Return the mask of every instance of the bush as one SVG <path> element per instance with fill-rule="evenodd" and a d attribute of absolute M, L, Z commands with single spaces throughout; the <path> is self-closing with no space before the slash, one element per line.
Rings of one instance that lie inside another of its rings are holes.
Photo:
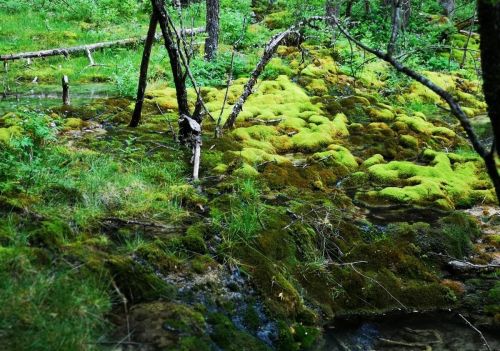
<path fill-rule="evenodd" d="M 117 67 L 115 72 L 112 77 L 112 80 L 119 95 L 123 97 L 127 97 L 132 98 L 136 96 L 137 88 L 139 73 L 136 66 L 129 62 L 124 64 Z"/>
<path fill-rule="evenodd" d="M 208 62 L 201 58 L 196 58 L 191 61 L 191 70 L 197 82 L 200 86 L 223 86 L 227 84 L 227 77 L 231 64 L 231 59 L 232 53 L 228 52 L 224 52 L 219 54 L 214 60 Z M 244 74 L 245 64 L 241 56 L 236 55 L 234 59 L 233 68 L 233 79 L 237 79 Z"/>

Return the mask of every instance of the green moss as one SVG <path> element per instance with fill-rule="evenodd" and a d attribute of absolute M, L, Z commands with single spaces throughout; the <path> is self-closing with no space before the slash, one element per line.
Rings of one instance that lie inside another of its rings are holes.
<path fill-rule="evenodd" d="M 187 184 L 182 184 L 180 185 L 173 185 L 169 187 L 170 193 L 170 197 L 174 199 L 184 205 L 189 206 L 196 207 L 206 203 L 206 198 L 202 195 L 195 189 L 193 185 Z M 153 194 L 153 196 L 160 196 L 161 199 L 160 194 Z"/>
<path fill-rule="evenodd" d="M 314 131 L 310 129 L 305 129 L 300 132 L 292 136 L 292 141 L 295 149 L 299 151 L 316 151 L 334 142 L 333 136 L 327 132 L 318 131 Z"/>
<path fill-rule="evenodd" d="M 204 316 L 192 307 L 181 303 L 157 301 L 159 302 L 146 303 L 135 305 L 130 312 L 130 326 L 134 331 L 134 338 L 141 343 L 147 344 L 156 349 L 163 349 L 185 351 L 206 351 L 211 350 L 212 343 L 207 334 L 207 325 Z"/>
<path fill-rule="evenodd" d="M 423 102 L 440 103 L 442 99 L 436 94 L 418 82 L 414 82 L 410 87 L 409 94 L 404 97 L 408 101 L 419 101 Z M 437 72 L 427 71 L 422 73 L 435 84 L 436 84 L 446 91 L 453 93 L 456 89 L 456 84 L 453 76 L 446 74 Z"/>
<path fill-rule="evenodd" d="M 283 28 L 287 27 L 290 23 L 291 14 L 287 11 L 281 11 L 279 12 L 275 12 L 270 14 L 265 17 L 263 21 L 266 26 L 271 29 L 276 29 Z"/>
<path fill-rule="evenodd" d="M 328 92 L 328 88 L 324 80 L 320 79 L 313 79 L 306 87 L 307 90 L 311 93 L 316 96 L 322 96 L 327 94 Z"/>
<path fill-rule="evenodd" d="M 261 149 L 252 147 L 252 148 L 248 147 L 238 152 L 230 152 L 235 156 L 240 158 L 247 163 L 255 166 L 264 162 L 275 162 L 281 164 L 291 162 L 287 158 L 276 154 L 269 153 Z"/>
<path fill-rule="evenodd" d="M 337 66 L 334 60 L 330 57 L 324 57 L 320 58 L 315 58 L 312 63 L 307 66 L 301 71 L 301 75 L 315 79 L 324 81 L 330 75 L 336 75 L 338 70 Z M 324 84 L 318 83 L 324 86 Z"/>
<path fill-rule="evenodd" d="M 219 348 L 230 351 L 251 350 L 251 351 L 264 350 L 270 350 L 267 346 L 254 337 L 237 329 L 229 318 L 221 313 L 211 313 L 208 318 L 208 322 L 211 327 L 210 338 L 216 343 Z"/>
<path fill-rule="evenodd" d="M 216 268 L 218 264 L 210 255 L 206 254 L 204 255 L 198 255 L 190 262 L 191 264 L 192 269 L 197 273 L 201 274 L 205 273 L 211 269 L 215 269 Z"/>
<path fill-rule="evenodd" d="M 430 165 L 424 166 L 405 161 L 394 161 L 387 164 L 375 165 L 367 168 L 371 179 L 380 184 L 387 185 L 391 184 L 396 186 L 387 187 L 379 191 L 372 191 L 365 195 L 359 195 L 369 201 L 385 200 L 390 202 L 423 205 L 431 205 L 445 209 L 452 209 L 458 206 L 469 206 L 482 201 L 494 201 L 494 195 L 490 186 L 485 186 L 486 176 L 479 161 L 460 161 L 455 157 L 457 161 L 451 162 L 453 157 L 443 153 L 426 150 L 423 155 L 430 161 Z"/>
<path fill-rule="evenodd" d="M 418 146 L 418 139 L 411 135 L 401 135 L 400 139 L 400 143 L 404 146 L 411 148 L 417 148 Z"/>
<path fill-rule="evenodd" d="M 34 231 L 32 239 L 34 244 L 48 247 L 53 249 L 57 249 L 61 247 L 64 243 L 65 239 L 70 233 L 70 228 L 64 221 L 55 219 L 56 220 L 48 221 L 48 220 L 41 222 L 39 228 Z"/>
<path fill-rule="evenodd" d="M 152 267 L 146 265 L 142 265 L 134 261 L 132 257 L 110 256 L 106 264 L 110 270 L 114 277 L 115 282 L 120 289 L 127 297 L 129 301 L 138 302 L 174 296 L 175 292 L 174 288 L 170 286 L 156 275 Z"/>
<path fill-rule="evenodd" d="M 385 163 L 384 157 L 380 154 L 375 154 L 363 162 L 362 165 L 363 167 L 368 168 L 374 165 L 379 164 Z"/>
<path fill-rule="evenodd" d="M 345 175 L 354 171 L 358 168 L 358 164 L 356 160 L 349 150 L 342 146 L 333 144 L 328 146 L 328 151 L 315 153 L 312 157 L 313 160 L 317 162 L 322 162 L 328 166 L 337 169 L 341 174 Z"/>
<path fill-rule="evenodd" d="M 431 135 L 444 136 L 448 138 L 453 138 L 457 135 L 455 132 L 445 127 L 436 127 L 431 123 L 426 121 L 422 116 L 415 114 L 414 116 L 410 117 L 402 115 L 397 117 L 396 121 L 405 123 L 407 125 L 415 132 L 420 133 L 427 135 Z"/>
<path fill-rule="evenodd" d="M 461 259 L 471 252 L 473 243 L 474 240 L 481 236 L 480 228 L 474 219 L 460 212 L 456 212 L 451 215 L 440 220 L 439 224 L 441 227 L 437 233 L 446 250 L 447 254 Z"/>
<path fill-rule="evenodd" d="M 363 70 L 358 74 L 358 78 L 362 83 L 365 86 L 369 88 L 380 88 L 385 85 L 385 81 L 389 77 L 389 73 L 391 69 L 389 65 L 385 62 L 381 60 L 377 60 L 363 65 Z M 345 73 L 350 74 L 348 71 Z"/>
<path fill-rule="evenodd" d="M 222 163 L 218 163 L 216 167 L 213 168 L 213 170 L 215 173 L 222 174 L 226 173 L 229 167 L 228 166 L 228 165 Z"/>
<path fill-rule="evenodd" d="M 73 130 L 80 129 L 84 126 L 84 122 L 79 118 L 69 117 L 71 118 L 67 118 L 64 120 L 64 124 L 63 126 L 65 130 Z"/>
<path fill-rule="evenodd" d="M 371 107 L 367 109 L 367 113 L 371 118 L 372 120 L 376 121 L 389 122 L 394 120 L 395 116 L 394 112 L 389 109 L 385 108 L 375 107 Z"/>
<path fill-rule="evenodd" d="M 0 143 L 1 143 L 5 145 L 9 145 L 10 141 L 13 137 L 16 137 L 21 135 L 22 130 L 20 127 L 16 126 L 13 126 L 5 128 L 0 128 Z"/>
<path fill-rule="evenodd" d="M 245 163 L 233 173 L 236 176 L 244 178 L 253 178 L 259 176 L 259 172 L 253 167 L 246 163 Z"/>

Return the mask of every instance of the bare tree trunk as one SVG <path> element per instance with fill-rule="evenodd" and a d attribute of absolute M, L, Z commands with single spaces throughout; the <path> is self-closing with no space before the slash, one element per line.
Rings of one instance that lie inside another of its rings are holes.
<path fill-rule="evenodd" d="M 62 97 L 63 101 L 63 105 L 68 106 L 70 105 L 69 83 L 69 81 L 68 76 L 64 75 L 62 78 L 62 86 L 63 92 Z"/>
<path fill-rule="evenodd" d="M 479 29 L 481 40 L 480 48 L 481 52 L 481 60 L 483 76 L 483 89 L 486 101 L 488 105 L 488 112 L 493 128 L 495 139 L 495 147 L 498 154 L 500 154 L 500 143 L 497 141 L 500 140 L 500 2 L 489 0 L 478 0 L 478 7 Z"/>
<path fill-rule="evenodd" d="M 365 0 L 364 3 L 364 7 L 365 15 L 368 15 L 370 13 L 371 9 L 370 2 L 369 0 Z"/>
<path fill-rule="evenodd" d="M 223 128 L 232 128 L 239 114 L 242 110 L 243 106 L 247 99 L 252 93 L 254 87 L 260 75 L 263 71 L 270 60 L 276 51 L 281 41 L 292 33 L 292 31 L 288 30 L 272 37 L 270 41 L 266 46 L 264 53 L 261 59 L 252 73 L 249 80 L 245 85 L 244 90 L 242 94 L 233 107 L 233 109 L 226 122 Z"/>
<path fill-rule="evenodd" d="M 151 52 L 155 38 L 156 28 L 158 23 L 158 19 L 154 11 L 150 18 L 150 22 L 148 31 L 144 46 L 143 55 L 140 70 L 140 74 L 137 93 L 136 102 L 133 114 L 129 126 L 132 127 L 137 127 L 139 123 L 141 118 L 142 108 L 144 100 L 145 92 L 147 84 L 147 75 L 148 71 Z"/>
<path fill-rule="evenodd" d="M 201 135 L 201 111 L 203 102 L 195 81 L 190 72 L 188 60 L 183 56 L 182 47 L 182 35 L 178 33 L 165 8 L 164 4 L 164 0 L 152 0 L 153 10 L 158 19 L 170 61 L 176 91 L 179 114 L 179 140 L 184 144 L 190 146 L 193 154 L 192 160 L 193 166 L 193 179 L 197 180 L 199 176 L 199 172 L 202 140 Z M 194 117 L 190 114 L 187 96 L 186 80 L 189 76 L 197 92 L 198 96 Z M 184 71 L 182 66 L 184 63 Z"/>
<path fill-rule="evenodd" d="M 152 0 L 153 10 L 158 19 L 164 40 L 164 44 L 169 56 L 172 73 L 176 90 L 176 96 L 178 104 L 179 115 L 190 115 L 185 81 L 185 77 L 182 68 L 179 49 L 176 45 L 173 39 L 174 35 L 168 24 L 167 14 L 165 9 L 163 0 Z"/>
<path fill-rule="evenodd" d="M 443 8 L 445 16 L 450 18 L 453 17 L 454 12 L 456 7 L 455 0 L 439 0 L 440 3 Z"/>
<path fill-rule="evenodd" d="M 119 40 L 77 46 L 65 48 L 60 48 L 43 50 L 31 52 L 25 52 L 12 54 L 0 55 L 0 61 L 4 62 L 22 59 L 31 59 L 58 56 L 63 56 L 67 57 L 70 55 L 91 52 L 99 49 L 103 49 L 113 47 L 127 47 L 136 45 L 147 39 L 145 38 L 128 38 Z M 190 36 L 204 32 L 206 28 L 200 27 L 202 28 L 189 28 L 181 31 L 182 35 Z"/>
<path fill-rule="evenodd" d="M 390 56 L 395 52 L 396 48 L 397 40 L 401 27 L 402 17 L 402 7 L 401 9 L 402 0 L 394 0 L 392 8 L 392 27 L 391 36 L 388 43 L 387 48 L 387 52 Z"/>
<path fill-rule="evenodd" d="M 325 5 L 325 11 L 327 18 L 326 17 L 326 22 L 330 27 L 334 27 L 336 25 L 335 24 L 332 18 L 334 17 L 338 17 L 340 13 L 340 2 L 337 0 L 326 0 Z"/>
<path fill-rule="evenodd" d="M 214 59 L 217 54 L 219 37 L 219 15 L 220 5 L 219 0 L 206 0 L 206 31 L 208 36 L 205 42 L 205 57 L 208 61 Z"/>
<path fill-rule="evenodd" d="M 401 23 L 402 29 L 406 29 L 409 23 L 412 11 L 412 7 L 411 0 L 400 0 L 401 2 L 402 16 L 402 21 Z"/>
<path fill-rule="evenodd" d="M 462 59 L 460 64 L 460 68 L 463 68 L 466 62 L 467 55 L 468 51 L 468 48 L 473 31 L 475 20 L 477 13 L 477 8 L 474 12 L 473 16 L 467 37 L 467 39 L 463 49 L 463 54 Z"/>
<path fill-rule="evenodd" d="M 347 2 L 345 14 L 346 17 L 351 17 L 352 13 L 352 8 L 354 4 L 355 0 L 348 0 Z"/>

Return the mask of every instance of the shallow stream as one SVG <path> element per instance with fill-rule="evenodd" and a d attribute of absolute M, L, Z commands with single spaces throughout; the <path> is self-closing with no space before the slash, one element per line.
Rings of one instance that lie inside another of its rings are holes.
<path fill-rule="evenodd" d="M 402 314 L 398 316 L 389 316 L 373 320 L 358 321 L 354 323 L 345 322 L 340 326 L 326 330 L 325 341 L 319 350 L 324 351 L 357 351 L 380 350 L 403 351 L 414 350 L 453 351 L 457 350 L 464 351 L 471 351 L 488 350 L 479 333 L 474 330 L 464 322 L 458 314 L 443 312 L 428 314 Z M 497 335 L 482 331 L 484 337 L 492 350 L 500 350 L 500 340 Z"/>

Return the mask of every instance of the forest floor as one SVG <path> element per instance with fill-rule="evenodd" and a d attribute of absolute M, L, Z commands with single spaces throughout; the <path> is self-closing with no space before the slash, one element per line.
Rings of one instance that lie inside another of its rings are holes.
<path fill-rule="evenodd" d="M 442 107 L 439 98 L 411 81 L 394 88 L 390 68 L 378 62 L 369 62 L 353 76 L 335 51 L 348 44 L 340 42 L 335 50 L 316 43 L 305 43 L 308 54 L 304 62 L 298 48 L 282 46 L 245 107 L 234 130 L 226 131 L 222 138 L 214 138 L 215 123 L 205 119 L 200 181 L 190 180 L 190 152 L 176 143 L 177 109 L 175 90 L 168 85 L 168 64 L 159 44 L 153 56 L 152 78 L 140 127 L 128 128 L 134 100 L 114 96 L 131 90 L 140 60 L 140 50 L 112 49 L 93 54 L 99 67 L 89 67 L 86 56 L 13 63 L 3 75 L 5 95 L 0 102 L 0 301 L 7 301 L 0 309 L 0 345 L 7 350 L 100 349 L 257 350 L 348 349 L 362 345 L 378 349 L 410 348 L 456 349 L 458 345 L 479 349 L 482 345 L 481 336 L 462 321 L 460 314 L 482 331 L 494 349 L 500 342 L 494 335 L 500 324 L 500 285 L 498 281 L 500 212 L 482 162 L 469 146 L 459 126 Z M 2 22 L 0 52 L 25 51 L 142 35 L 145 26 L 124 24 L 90 30 L 69 22 L 36 22 L 31 32 L 16 32 L 17 16 Z M 484 126 L 485 105 L 479 83 L 470 72 L 428 72 L 424 73 L 447 88 L 459 99 L 485 141 L 491 136 Z M 259 55 L 254 48 L 241 58 L 241 73 L 229 90 L 227 105 L 221 113 L 226 89 L 218 84 L 202 84 L 203 97 L 212 113 L 225 119 L 242 90 L 245 73 Z M 64 73 L 71 77 L 73 106 L 60 106 L 56 85 Z M 222 47 L 223 55 L 229 54 L 229 47 Z M 52 31 L 44 37 L 48 25 Z"/>

